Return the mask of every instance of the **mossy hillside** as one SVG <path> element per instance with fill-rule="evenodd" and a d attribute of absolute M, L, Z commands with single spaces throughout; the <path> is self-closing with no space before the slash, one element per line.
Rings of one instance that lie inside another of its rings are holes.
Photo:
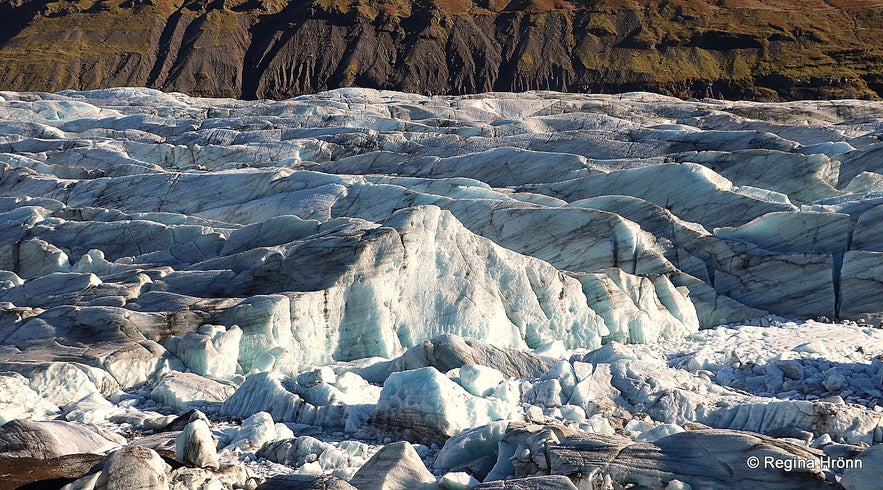
<path fill-rule="evenodd" d="M 133 23 L 131 17 L 122 12 L 111 10 L 99 13 L 101 22 L 91 21 L 96 15 L 86 12 L 77 12 L 56 17 L 37 17 L 24 31 L 4 45 L 0 51 L 0 85 L 16 86 L 15 80 L 27 77 L 27 84 L 41 90 L 53 91 L 72 87 L 97 88 L 105 85 L 108 74 L 115 73 L 136 82 L 146 77 L 149 67 L 144 64 L 150 57 L 154 37 L 162 28 L 163 22 L 150 15 L 144 17 L 142 22 Z"/>
<path fill-rule="evenodd" d="M 541 89 L 589 91 L 653 90 L 680 96 L 710 95 L 764 99 L 804 97 L 877 97 L 883 93 L 883 1 L 809 0 L 730 1 L 672 0 L 311 0 L 285 3 L 278 0 L 135 0 L 121 3 L 98 0 L 51 2 L 0 47 L 0 86 L 9 89 L 93 88 L 113 84 L 147 85 L 205 95 L 264 96 L 263 87 L 271 87 L 274 98 L 351 84 L 446 93 L 474 90 L 514 90 Z"/>

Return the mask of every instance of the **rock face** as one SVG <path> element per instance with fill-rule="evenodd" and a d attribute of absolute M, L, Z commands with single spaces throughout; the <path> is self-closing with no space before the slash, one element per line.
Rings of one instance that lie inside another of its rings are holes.
<path fill-rule="evenodd" d="M 292 4 L 273 0 L 216 2 L 131 1 L 118 3 L 95 0 L 74 4 L 38 0 L 0 2 L 0 14 L 6 21 L 0 40 L 0 87 L 17 90 L 93 89 L 114 86 L 146 86 L 196 95 L 223 97 L 278 98 L 349 86 L 451 94 L 535 89 L 611 93 L 640 89 L 682 96 L 770 99 L 879 97 L 881 92 L 880 61 L 881 15 L 878 2 L 779 1 L 774 5 L 734 4 L 697 0 L 676 3 L 645 0 L 640 2 L 559 0 L 512 3 L 493 1 L 311 1 Z"/>

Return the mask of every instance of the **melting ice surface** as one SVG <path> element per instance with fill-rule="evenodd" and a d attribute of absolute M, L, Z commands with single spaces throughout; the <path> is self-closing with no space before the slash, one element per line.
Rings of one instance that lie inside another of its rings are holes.
<path fill-rule="evenodd" d="M 760 103 L 680 100 L 651 94 L 589 95 L 538 93 L 435 97 L 349 88 L 277 102 L 204 99 L 135 88 L 47 94 L 0 92 L 0 424 L 0 467 L 21 468 L 21 456 L 36 458 L 76 488 L 245 488 L 304 485 L 367 488 L 614 488 L 867 487 L 879 481 L 883 452 L 883 191 L 883 103 L 858 101 Z M 793 471 L 747 465 L 750 457 L 803 462 Z M 847 461 L 850 468 L 822 465 L 827 461 Z"/>

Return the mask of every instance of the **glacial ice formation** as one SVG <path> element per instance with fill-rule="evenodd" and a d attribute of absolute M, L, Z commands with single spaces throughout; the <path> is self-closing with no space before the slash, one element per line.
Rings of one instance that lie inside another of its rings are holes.
<path fill-rule="evenodd" d="M 642 484 L 658 487 L 838 485 L 856 489 L 876 477 L 867 470 L 748 474 L 740 461 L 755 452 L 811 460 L 825 456 L 879 461 L 883 428 L 883 293 L 883 103 L 860 100 L 775 103 L 686 101 L 645 93 L 602 95 L 537 93 L 434 97 L 352 88 L 273 102 L 203 99 L 136 88 L 50 94 L 0 92 L 0 424 L 0 464 L 15 469 L 13 480 L 27 483 L 29 465 L 9 465 L 11 458 L 37 458 L 77 489 L 139 484 L 163 488 L 247 488 L 291 485 L 432 488 L 520 488 Z M 729 474 L 695 467 L 699 449 L 736 470 Z"/>

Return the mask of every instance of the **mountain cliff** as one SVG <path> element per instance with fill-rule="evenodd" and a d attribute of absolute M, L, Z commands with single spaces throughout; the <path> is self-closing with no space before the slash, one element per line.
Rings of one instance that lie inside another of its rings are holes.
<path fill-rule="evenodd" d="M 768 100 L 807 98 L 881 98 L 883 91 L 883 1 L 869 0 L 511 0 L 313 0 L 284 2 L 280 0 L 2 0 L 0 6 L 0 89 L 50 91 L 118 86 L 145 86 L 195 95 L 246 98 L 282 98 L 349 85 L 437 94 L 457 94 L 494 91 L 552 90 L 576 92 L 613 92 L 647 90 L 683 97 L 717 97 Z"/>

